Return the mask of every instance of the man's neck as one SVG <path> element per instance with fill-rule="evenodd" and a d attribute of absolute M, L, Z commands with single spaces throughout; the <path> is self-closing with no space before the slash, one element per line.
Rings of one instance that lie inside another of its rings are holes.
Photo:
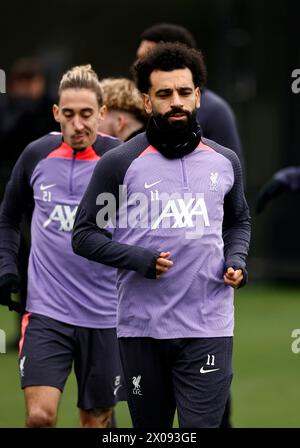
<path fill-rule="evenodd" d="M 145 129 L 144 128 L 144 124 L 140 121 L 138 120 L 134 117 L 128 114 L 126 126 L 121 131 L 119 136 L 118 136 L 121 140 L 125 141 L 133 134 L 137 133 L 137 131 Z"/>

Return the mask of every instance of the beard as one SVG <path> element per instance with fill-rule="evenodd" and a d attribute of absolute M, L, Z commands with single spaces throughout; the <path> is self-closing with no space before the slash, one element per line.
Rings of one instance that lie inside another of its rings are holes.
<path fill-rule="evenodd" d="M 201 140 L 201 129 L 196 118 L 196 108 L 194 111 L 190 112 L 177 108 L 170 111 L 163 115 L 161 114 L 153 113 L 148 122 L 146 132 L 149 142 L 167 158 L 172 159 L 184 156 L 193 151 L 198 145 Z M 177 113 L 180 114 L 185 114 L 186 118 L 180 120 L 168 121 L 169 117 Z"/>
<path fill-rule="evenodd" d="M 160 132 L 162 136 L 162 140 L 172 141 L 177 142 L 183 141 L 189 137 L 194 130 L 196 125 L 197 125 L 196 116 L 197 111 L 195 110 L 191 112 L 184 110 L 180 108 L 175 108 L 165 114 L 153 113 L 153 120 L 157 128 Z M 169 118 L 176 114 L 183 114 L 187 117 L 185 119 L 174 121 L 169 121 Z"/>

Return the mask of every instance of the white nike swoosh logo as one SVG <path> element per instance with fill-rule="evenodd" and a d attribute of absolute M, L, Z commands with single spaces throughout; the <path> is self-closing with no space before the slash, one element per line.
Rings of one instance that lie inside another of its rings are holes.
<path fill-rule="evenodd" d="M 144 187 L 146 189 L 148 189 L 160 183 L 162 180 L 159 180 L 155 182 L 150 184 L 147 184 L 147 182 L 145 182 Z"/>
<path fill-rule="evenodd" d="M 41 184 L 40 186 L 40 190 L 42 191 L 53 187 L 57 185 L 55 184 L 45 185 Z"/>
<path fill-rule="evenodd" d="M 115 395 L 113 396 L 116 396 L 118 389 L 123 385 L 121 385 L 117 386 L 114 390 L 113 394 Z"/>
<path fill-rule="evenodd" d="M 200 372 L 201 374 L 213 372 L 219 370 L 221 369 L 219 368 L 215 369 L 211 369 L 205 370 L 203 366 L 202 366 L 200 370 Z"/>

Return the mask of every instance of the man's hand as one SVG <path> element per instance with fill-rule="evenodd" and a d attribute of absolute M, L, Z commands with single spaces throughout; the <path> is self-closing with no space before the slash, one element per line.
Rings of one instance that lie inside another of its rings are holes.
<path fill-rule="evenodd" d="M 256 202 L 256 213 L 261 213 L 265 207 L 268 202 L 273 198 L 279 195 L 285 191 L 288 190 L 288 186 L 283 182 L 273 177 L 273 178 L 266 183 L 261 189 L 258 194 Z"/>
<path fill-rule="evenodd" d="M 11 293 L 15 293 L 20 289 L 20 285 L 19 280 L 17 276 L 13 274 L 8 274 L 0 277 L 0 304 L 8 307 L 10 311 L 22 312 L 22 308 L 20 303 L 16 302 L 11 299 Z"/>
<path fill-rule="evenodd" d="M 226 272 L 223 278 L 226 285 L 228 285 L 236 289 L 239 287 L 243 279 L 243 273 L 241 269 L 234 270 L 232 267 L 229 267 Z"/>
<path fill-rule="evenodd" d="M 156 261 L 156 276 L 157 280 L 163 273 L 167 273 L 170 267 L 171 268 L 173 266 L 173 262 L 172 261 L 168 259 L 170 255 L 170 252 L 161 252 L 159 256 Z"/>

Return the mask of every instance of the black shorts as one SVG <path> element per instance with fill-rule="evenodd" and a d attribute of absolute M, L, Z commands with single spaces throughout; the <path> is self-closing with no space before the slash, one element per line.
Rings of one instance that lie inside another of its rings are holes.
<path fill-rule="evenodd" d="M 127 391 L 128 403 L 134 427 L 139 428 L 155 427 L 160 428 L 172 428 L 176 407 L 178 414 L 179 426 L 189 428 L 206 428 L 219 427 L 221 422 L 229 392 L 232 376 L 232 337 L 204 338 L 190 338 L 161 340 L 145 337 L 119 338 L 121 357 Z"/>
<path fill-rule="evenodd" d="M 111 407 L 119 400 L 125 398 L 121 393 L 122 389 L 121 368 L 117 338 L 115 329 L 90 329 L 67 324 L 39 314 L 28 313 L 23 316 L 22 325 L 22 334 L 19 346 L 19 362 L 21 382 L 21 388 L 32 386 L 50 386 L 55 387 L 63 391 L 67 378 L 71 371 L 73 363 L 78 387 L 78 399 L 77 406 L 83 410 L 98 408 Z"/>

